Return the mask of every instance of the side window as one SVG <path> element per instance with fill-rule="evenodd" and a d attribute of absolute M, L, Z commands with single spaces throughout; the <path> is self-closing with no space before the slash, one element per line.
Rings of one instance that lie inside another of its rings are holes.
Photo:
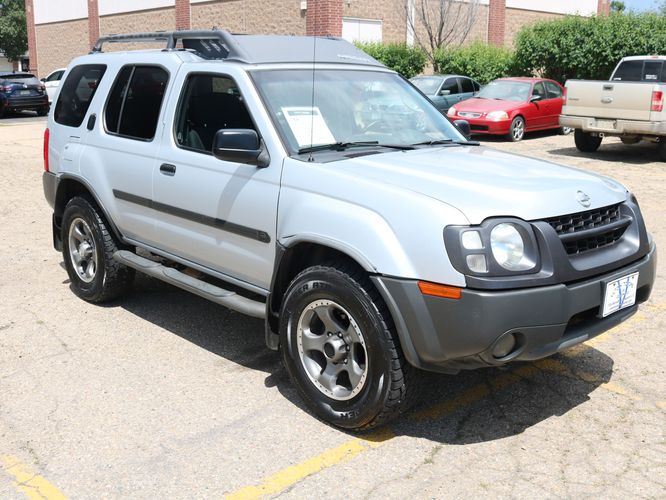
<path fill-rule="evenodd" d="M 55 121 L 60 124 L 72 127 L 79 127 L 83 121 L 92 100 L 106 69 L 106 65 L 81 65 L 72 69 L 63 84 L 55 107 L 54 116 Z"/>
<path fill-rule="evenodd" d="M 160 67 L 152 66 L 124 66 L 119 73 L 110 92 L 105 111 L 105 124 L 107 132 L 130 138 L 145 140 L 153 140 L 156 130 L 160 111 L 169 76 L 166 70 Z"/>
<path fill-rule="evenodd" d="M 474 89 L 474 92 L 478 92 L 480 89 L 480 84 L 477 82 L 472 80 Z"/>
<path fill-rule="evenodd" d="M 546 93 L 542 82 L 537 82 L 539 83 L 535 83 L 533 89 L 532 96 L 539 96 L 543 99 L 547 98 L 546 97 Z"/>
<path fill-rule="evenodd" d="M 240 92 L 233 79 L 222 75 L 202 74 L 189 75 L 183 90 L 177 112 L 175 133 L 177 143 L 182 147 L 211 154 L 214 136 L 218 130 L 228 128 L 255 129 Z"/>
<path fill-rule="evenodd" d="M 460 82 L 461 90 L 462 93 L 472 93 L 476 90 L 474 90 L 474 86 L 471 79 L 467 78 L 458 78 L 459 82 Z"/>
<path fill-rule="evenodd" d="M 45 81 L 50 82 L 55 81 L 59 81 L 61 78 L 64 72 L 65 71 L 56 71 L 47 77 Z"/>
<path fill-rule="evenodd" d="M 548 96 L 549 99 L 562 97 L 562 92 L 560 87 L 556 84 L 552 82 L 545 82 L 545 84 Z"/>
<path fill-rule="evenodd" d="M 440 91 L 444 91 L 448 90 L 450 94 L 459 94 L 458 85 L 456 78 L 448 78 L 444 83 Z"/>
<path fill-rule="evenodd" d="M 641 75 L 643 64 L 643 60 L 632 60 L 622 62 L 614 74 L 612 79 L 615 81 L 641 81 Z"/>

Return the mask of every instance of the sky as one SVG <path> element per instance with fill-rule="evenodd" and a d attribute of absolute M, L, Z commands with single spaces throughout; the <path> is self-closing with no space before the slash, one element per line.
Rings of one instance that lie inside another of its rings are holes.
<path fill-rule="evenodd" d="M 628 10 L 640 11 L 651 10 L 649 9 L 656 10 L 660 2 L 657 0 L 624 0 L 625 5 Z"/>

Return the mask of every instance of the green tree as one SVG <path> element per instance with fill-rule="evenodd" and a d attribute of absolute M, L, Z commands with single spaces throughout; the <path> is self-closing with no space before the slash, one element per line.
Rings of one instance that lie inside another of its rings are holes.
<path fill-rule="evenodd" d="M 23 0 L 0 0 L 0 52 L 4 53 L 5 57 L 12 61 L 18 60 L 24 55 L 28 48 L 27 39 L 27 31 L 24 2 Z"/>
<path fill-rule="evenodd" d="M 622 13 L 625 11 L 626 7 L 625 2 L 620 0 L 612 0 L 610 3 L 610 11 L 613 12 L 618 13 Z"/>

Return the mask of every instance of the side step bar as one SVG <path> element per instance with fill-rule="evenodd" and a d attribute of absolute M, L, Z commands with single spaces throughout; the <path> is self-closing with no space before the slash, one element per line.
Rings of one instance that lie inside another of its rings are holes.
<path fill-rule="evenodd" d="M 266 315 L 266 303 L 252 300 L 232 292 L 187 275 L 177 270 L 145 258 L 126 250 L 121 250 L 114 253 L 113 258 L 120 263 L 153 277 L 171 284 L 228 308 L 249 316 L 265 319 Z"/>

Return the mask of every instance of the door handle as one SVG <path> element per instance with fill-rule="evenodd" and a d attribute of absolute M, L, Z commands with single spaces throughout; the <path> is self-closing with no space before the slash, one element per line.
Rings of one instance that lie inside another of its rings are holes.
<path fill-rule="evenodd" d="M 166 175 L 170 176 L 174 176 L 176 172 L 176 166 L 172 164 L 169 164 L 165 163 L 160 166 L 160 172 Z"/>

